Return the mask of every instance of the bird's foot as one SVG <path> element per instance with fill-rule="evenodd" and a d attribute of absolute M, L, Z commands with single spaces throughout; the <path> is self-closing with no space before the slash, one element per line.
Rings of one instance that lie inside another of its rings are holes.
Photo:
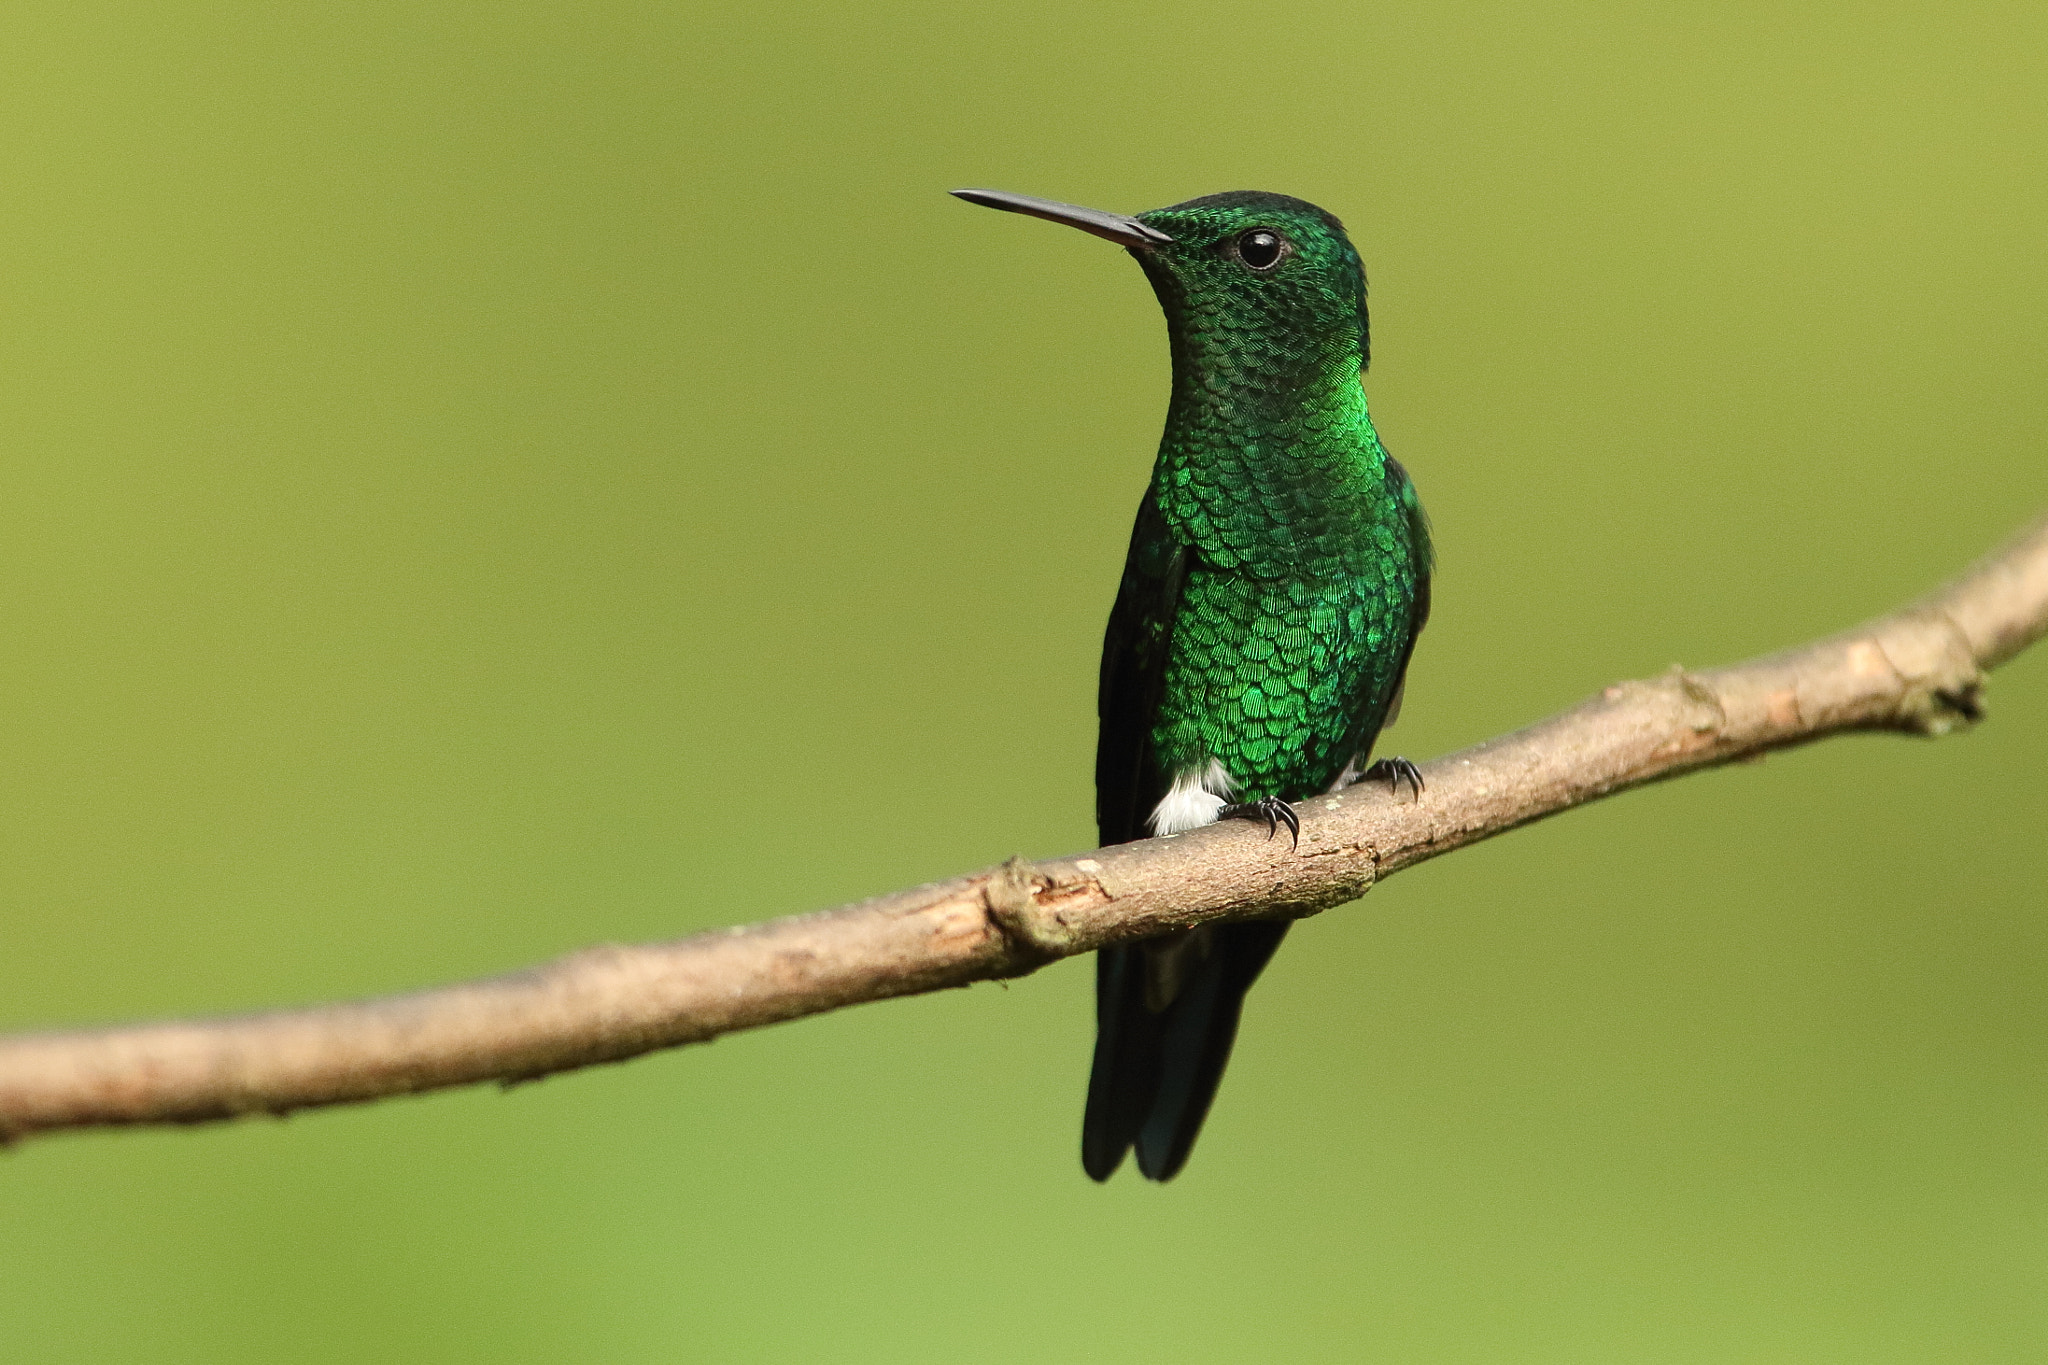
<path fill-rule="evenodd" d="M 1361 775 L 1360 780 L 1382 780 L 1389 784 L 1390 795 L 1398 796 L 1403 781 L 1411 787 L 1414 800 L 1419 801 L 1425 785 L 1419 767 L 1404 757 L 1395 756 L 1381 759 L 1375 762 Z"/>
<path fill-rule="evenodd" d="M 1269 826 L 1268 839 L 1272 839 L 1282 824 L 1289 828 L 1293 847 L 1298 848 L 1300 828 L 1299 817 L 1291 804 L 1277 797 L 1269 796 L 1254 802 L 1225 805 L 1217 811 L 1217 820 L 1236 818 L 1265 821 Z"/>

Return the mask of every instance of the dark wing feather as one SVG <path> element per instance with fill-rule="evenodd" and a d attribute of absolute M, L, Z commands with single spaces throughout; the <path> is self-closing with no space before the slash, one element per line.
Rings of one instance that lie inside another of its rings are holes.
<path fill-rule="evenodd" d="M 1136 518 L 1122 581 L 1105 633 L 1098 693 L 1099 736 L 1096 767 L 1097 821 L 1102 844 L 1109 845 L 1147 837 L 1146 820 L 1166 791 L 1166 780 L 1152 752 L 1151 735 L 1164 684 L 1176 613 L 1189 566 L 1190 551 L 1173 537 L 1148 492 Z"/>
<path fill-rule="evenodd" d="M 1397 669 L 1391 699 L 1378 728 L 1390 726 L 1398 715 L 1405 690 L 1406 672 L 1416 644 L 1430 614 L 1434 555 L 1428 519 L 1405 468 L 1390 456 L 1385 459 L 1386 475 L 1390 489 L 1406 513 L 1409 533 L 1411 566 L 1416 579 L 1416 588 L 1410 610 L 1407 634 Z M 1366 737 L 1359 754 L 1362 762 L 1377 737 L 1376 733 Z"/>
<path fill-rule="evenodd" d="M 1096 770 L 1097 818 L 1101 843 L 1108 845 L 1146 837 L 1149 814 L 1165 794 L 1166 780 L 1153 753 L 1151 737 L 1171 650 L 1174 619 L 1189 565 L 1190 552 L 1172 536 L 1149 493 L 1136 518 L 1120 589 L 1106 629 L 1098 695 L 1099 735 Z M 1146 1006 L 1147 945 L 1102 949 L 1097 960 L 1097 1038 L 1083 1133 L 1083 1166 L 1094 1179 L 1106 1180 L 1135 1141 L 1158 1084 L 1167 1019 Z"/>

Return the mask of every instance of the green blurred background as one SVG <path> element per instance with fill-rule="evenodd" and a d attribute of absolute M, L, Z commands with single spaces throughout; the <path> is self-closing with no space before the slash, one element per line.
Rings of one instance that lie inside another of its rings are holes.
<path fill-rule="evenodd" d="M 1089 846 L 1094 654 L 1165 401 L 1163 330 L 1139 271 L 1106 243 L 945 198 L 975 183 L 1132 211 L 1230 187 L 1298 193 L 1350 222 L 1374 280 L 1374 412 L 1435 516 L 1442 571 L 1396 744 L 1425 758 L 1532 720 L 1621 677 L 1734 660 L 1873 615 L 1949 575 L 2048 503 L 2048 9 L 2003 5 L 1431 4 L 1341 5 L 9 5 L 0 61 L 0 717 L 0 1025 L 45 1026 L 359 996 L 514 967 L 593 941 L 646 939 L 822 906 L 1025 854 Z M 1948 743 L 1858 737 L 1641 792 L 1432 864 L 1298 930 L 1253 999 L 1236 1062 L 1193 1165 L 1174 1185 L 1090 1184 L 1077 1167 L 1091 966 L 848 1012 L 515 1090 L 480 1090 L 225 1128 L 54 1138 L 0 1159 L 0 1357 L 12 1362 L 469 1361 L 2025 1362 L 2048 1350 L 2048 648 L 1997 674 L 1986 727 Z"/>

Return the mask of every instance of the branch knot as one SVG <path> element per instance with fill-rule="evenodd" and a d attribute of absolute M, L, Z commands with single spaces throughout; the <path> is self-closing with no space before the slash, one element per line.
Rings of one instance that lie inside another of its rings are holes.
<path fill-rule="evenodd" d="M 1030 862 L 1016 854 L 991 873 L 982 890 L 990 923 L 1024 962 L 1018 975 L 1072 953 L 1078 936 L 1057 911 L 1035 904 L 1041 881 Z"/>

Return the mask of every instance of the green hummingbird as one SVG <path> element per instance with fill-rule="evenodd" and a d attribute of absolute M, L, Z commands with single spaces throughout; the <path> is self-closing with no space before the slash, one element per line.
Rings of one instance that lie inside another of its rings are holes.
<path fill-rule="evenodd" d="M 1372 777 L 1421 797 L 1421 774 L 1401 757 L 1366 765 L 1377 736 L 1398 710 L 1407 664 L 1429 611 L 1432 553 L 1427 522 L 1409 477 L 1378 441 L 1362 386 L 1370 339 L 1363 266 L 1339 219 L 1309 202 L 1268 192 L 1228 191 L 1130 217 L 997 191 L 958 189 L 961 199 L 1070 225 L 1125 246 L 1143 268 L 1167 317 L 1173 380 L 1165 428 L 1106 631 L 1098 690 L 1097 821 L 1104 845 L 1182 832 L 1226 818 L 1247 817 L 1300 834 L 1292 803 Z M 1163 1182 L 1183 1167 L 1215 1094 L 1235 1036 L 1244 996 L 1286 935 L 1288 920 L 1202 926 L 1098 953 L 1097 1036 L 1083 1128 L 1083 1168 L 1105 1181 L 1134 1146 L 1142 1175 Z"/>

